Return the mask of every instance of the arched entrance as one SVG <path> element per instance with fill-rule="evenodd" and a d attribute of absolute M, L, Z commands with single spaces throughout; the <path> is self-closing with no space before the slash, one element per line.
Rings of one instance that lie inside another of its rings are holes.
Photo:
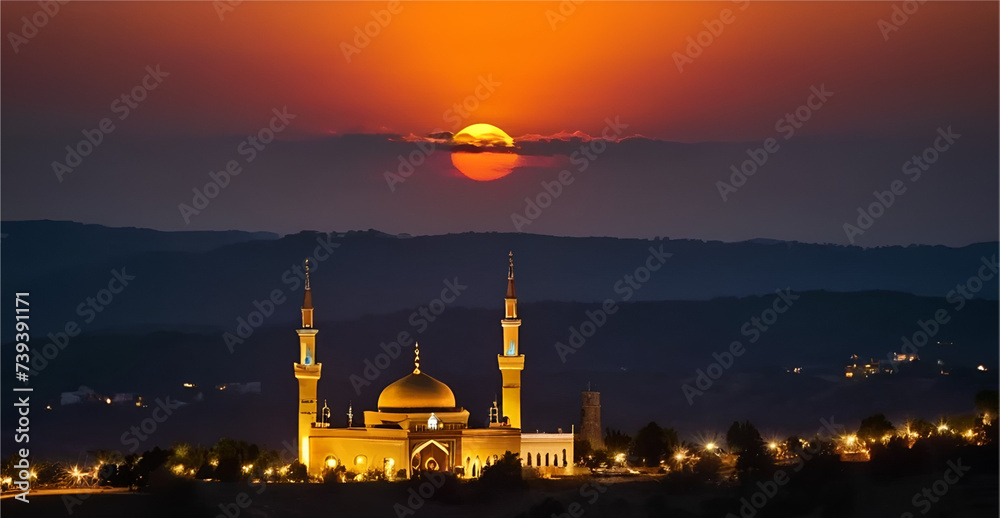
<path fill-rule="evenodd" d="M 410 465 L 414 470 L 439 471 L 451 471 L 451 466 L 449 459 L 449 451 L 446 446 L 433 440 L 429 440 L 417 446 L 412 453 Z"/>

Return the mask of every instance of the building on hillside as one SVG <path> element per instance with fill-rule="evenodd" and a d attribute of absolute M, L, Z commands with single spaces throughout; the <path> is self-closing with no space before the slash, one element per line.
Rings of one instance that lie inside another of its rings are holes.
<path fill-rule="evenodd" d="M 378 398 L 377 409 L 364 411 L 364 424 L 356 427 L 352 421 L 344 428 L 331 427 L 322 415 L 327 413 L 325 401 L 323 414 L 317 414 L 317 387 L 323 365 L 317 361 L 317 347 L 308 261 L 306 265 L 305 291 L 302 309 L 302 326 L 297 332 L 299 339 L 299 361 L 294 364 L 294 373 L 299 385 L 298 412 L 298 436 L 299 458 L 312 476 L 320 476 L 325 469 L 343 466 L 349 471 L 361 473 L 374 469 L 381 470 L 390 477 L 400 470 L 406 470 L 408 477 L 415 471 L 446 471 L 470 478 L 479 477 L 484 467 L 496 462 L 508 451 L 519 454 L 523 465 L 540 468 L 544 471 L 566 470 L 573 462 L 573 433 L 522 433 L 521 398 L 521 373 L 525 365 L 525 355 L 521 353 L 513 263 L 511 252 L 505 301 L 505 316 L 501 321 L 503 344 L 497 359 L 501 377 L 501 408 L 494 403 L 487 428 L 470 428 L 469 411 L 458 405 L 453 391 L 444 383 L 429 375 L 421 364 L 418 343 L 414 349 L 414 367 L 411 373 L 385 387 Z"/>

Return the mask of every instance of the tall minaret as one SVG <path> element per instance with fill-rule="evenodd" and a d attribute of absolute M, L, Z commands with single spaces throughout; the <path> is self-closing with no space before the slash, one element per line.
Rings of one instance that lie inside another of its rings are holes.
<path fill-rule="evenodd" d="M 503 341 L 502 354 L 498 355 L 498 362 L 502 377 L 502 414 L 509 419 L 509 423 L 512 428 L 521 428 L 520 381 L 520 376 L 524 366 L 524 355 L 519 353 L 519 345 L 518 332 L 521 322 L 517 315 L 517 302 L 515 290 L 513 263 L 513 252 L 509 253 L 508 285 L 505 300 L 505 317 L 501 322 L 503 333 Z"/>
<path fill-rule="evenodd" d="M 316 417 L 317 404 L 316 399 L 318 381 L 321 375 L 321 364 L 316 362 L 316 335 L 319 331 L 314 328 L 313 311 L 309 273 L 309 260 L 305 261 L 305 290 L 303 304 L 301 308 L 302 318 L 302 328 L 297 330 L 300 344 L 300 361 L 294 364 L 294 374 L 298 381 L 299 391 L 298 416 L 298 430 L 299 462 L 309 467 L 309 439 Z"/>

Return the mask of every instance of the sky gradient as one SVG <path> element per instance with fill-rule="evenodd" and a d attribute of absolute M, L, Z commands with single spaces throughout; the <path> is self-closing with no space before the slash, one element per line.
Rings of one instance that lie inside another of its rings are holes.
<path fill-rule="evenodd" d="M 938 128 L 954 127 L 963 139 L 935 165 L 936 178 L 916 184 L 864 245 L 922 243 L 963 244 L 997 237 L 997 3 L 925 3 L 886 38 L 878 20 L 891 21 L 893 3 L 726 2 L 586 3 L 558 17 L 560 3 L 405 3 L 389 12 L 389 4 L 245 2 L 224 13 L 209 3 L 149 3 L 101 2 L 65 4 L 35 36 L 15 46 L 8 38 L 2 52 L 3 219 L 47 218 L 170 229 L 237 228 L 289 232 L 304 228 L 368 228 L 415 233 L 517 230 L 510 217 L 564 168 L 571 169 L 573 149 L 560 141 L 526 145 L 524 154 L 544 158 L 524 161 L 514 174 L 491 183 L 463 185 L 446 152 L 435 153 L 416 168 L 421 173 L 390 190 L 386 178 L 415 147 L 398 139 L 485 121 L 513 135 L 599 135 L 611 117 L 628 123 L 622 137 L 638 136 L 638 144 L 619 143 L 579 174 L 612 176 L 616 181 L 582 179 L 543 219 L 520 230 L 561 235 L 672 236 L 732 240 L 760 237 L 846 243 L 841 225 L 897 176 L 905 160 L 932 143 Z M 834 93 L 733 199 L 721 200 L 716 183 L 727 180 L 729 167 L 746 159 L 745 151 L 777 136 L 775 122 L 807 101 L 814 86 Z M 58 181 L 51 162 L 66 160 L 65 148 L 106 117 L 117 117 L 111 103 L 142 82 L 149 65 L 168 74 L 65 182 Z M 205 213 L 185 222 L 176 207 L 233 158 L 247 169 Z M 273 109 L 285 108 L 296 117 L 253 164 L 235 150 L 241 140 L 268 124 Z M 4 3 L 3 33 L 17 33 L 38 8 L 35 3 Z M 680 70 L 676 61 L 701 34 L 713 27 L 722 31 Z M 668 190 L 659 198 L 684 210 L 654 209 L 656 190 Z M 379 29 L 367 42 L 356 35 L 366 27 Z M 304 185 L 315 185 L 316 196 L 301 193 Z M 959 208 L 929 217 L 942 206 Z"/>

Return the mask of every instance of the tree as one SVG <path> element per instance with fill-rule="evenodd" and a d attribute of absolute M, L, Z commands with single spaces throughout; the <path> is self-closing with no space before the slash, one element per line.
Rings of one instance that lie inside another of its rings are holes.
<path fill-rule="evenodd" d="M 977 415 L 988 415 L 990 420 L 996 420 L 997 416 L 1000 411 L 1000 397 L 997 390 L 982 390 L 975 394 L 974 399 Z"/>
<path fill-rule="evenodd" d="M 663 457 L 668 454 L 676 448 L 678 440 L 676 431 L 670 428 L 660 428 L 655 422 L 651 422 L 639 430 L 633 443 L 632 454 L 642 459 L 646 466 L 656 466 Z"/>
<path fill-rule="evenodd" d="M 655 422 L 651 422 L 639 430 L 635 438 L 633 450 L 634 455 L 640 458 L 643 463 L 647 466 L 653 466 L 658 465 L 659 461 L 665 452 L 664 445 L 663 429 L 658 426 Z"/>
<path fill-rule="evenodd" d="M 785 442 L 785 451 L 793 455 L 797 452 L 802 448 L 802 442 L 800 438 L 796 435 L 792 435 L 787 438 Z"/>
<path fill-rule="evenodd" d="M 773 467 L 773 459 L 768 453 L 763 440 L 758 430 L 748 420 L 742 423 L 734 422 L 726 433 L 726 440 L 730 450 L 738 454 L 735 469 L 741 481 L 770 472 Z"/>
<path fill-rule="evenodd" d="M 701 481 L 707 481 L 716 477 L 722 465 L 722 461 L 720 457 L 713 452 L 703 452 L 698 460 L 693 467 L 693 472 Z"/>
<path fill-rule="evenodd" d="M 929 422 L 923 419 L 915 419 L 908 424 L 909 430 L 914 433 L 915 433 L 921 438 L 925 438 L 932 434 L 937 428 Z"/>
<path fill-rule="evenodd" d="M 156 469 L 164 465 L 171 453 L 170 450 L 164 450 L 155 446 L 152 450 L 145 451 L 138 459 L 135 465 L 134 471 L 135 477 L 135 484 L 139 487 L 143 487 L 149 483 L 149 475 Z"/>
<path fill-rule="evenodd" d="M 604 442 L 607 450 L 613 456 L 618 453 L 624 453 L 629 451 L 632 441 L 630 437 L 619 430 L 607 428 Z"/>
<path fill-rule="evenodd" d="M 857 435 L 861 439 L 873 443 L 880 442 L 885 435 L 894 435 L 895 429 L 891 422 L 882 414 L 880 413 L 868 417 L 862 420 Z"/>
<path fill-rule="evenodd" d="M 377 481 L 385 481 L 386 479 L 385 473 L 383 469 L 372 467 L 362 474 L 362 481 L 368 482 Z"/>
<path fill-rule="evenodd" d="M 506 450 L 502 457 L 492 464 L 484 467 L 480 479 L 481 484 L 486 487 L 510 489 L 519 487 L 523 484 L 522 479 L 522 470 L 521 461 L 518 454 L 513 453 Z"/>
<path fill-rule="evenodd" d="M 287 476 L 288 480 L 294 482 L 304 482 L 308 481 L 308 474 L 306 466 L 298 461 L 294 461 L 289 468 Z M 221 467 L 221 460 L 220 465 Z"/>
<path fill-rule="evenodd" d="M 574 452 L 575 456 L 579 459 L 585 459 L 593 453 L 593 450 L 589 441 L 590 440 L 579 438 L 574 438 Z"/>

